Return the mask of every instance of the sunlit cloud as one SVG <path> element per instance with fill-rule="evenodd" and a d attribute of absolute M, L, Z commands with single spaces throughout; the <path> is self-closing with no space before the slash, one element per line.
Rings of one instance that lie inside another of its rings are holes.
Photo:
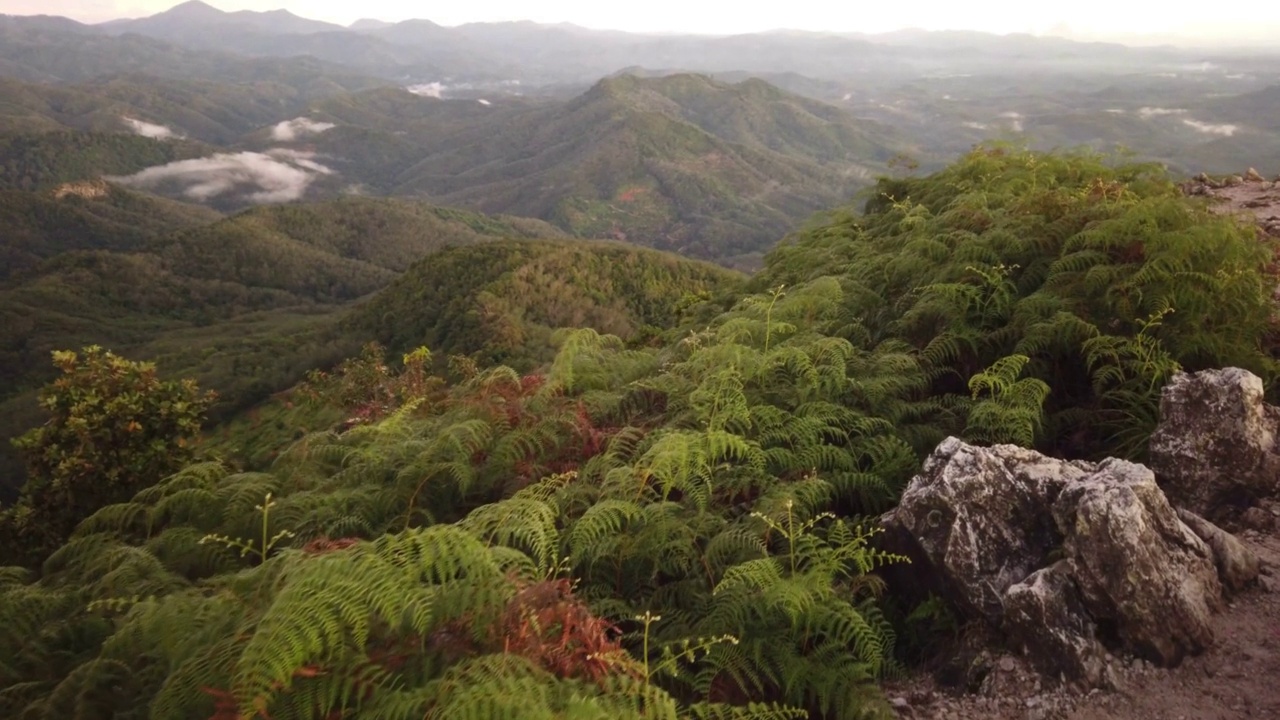
<path fill-rule="evenodd" d="M 299 199 L 318 177 L 335 173 L 332 169 L 315 161 L 314 154 L 284 149 L 274 149 L 263 153 L 253 152 L 221 153 L 205 158 L 183 160 L 149 168 L 129 176 L 107 178 L 123 185 L 145 189 L 155 189 L 168 183 L 182 186 L 181 193 L 192 200 L 203 201 L 234 193 L 244 194 L 248 201 L 256 203 L 286 202 Z"/>
<path fill-rule="evenodd" d="M 138 135 L 151 138 L 164 139 L 179 137 L 181 136 L 166 125 L 152 123 L 125 116 L 121 118 L 129 128 Z"/>
<path fill-rule="evenodd" d="M 280 122 L 271 128 L 271 139 L 282 142 L 289 142 L 306 135 L 319 134 L 336 126 L 332 123 L 320 122 L 303 117 Z"/>

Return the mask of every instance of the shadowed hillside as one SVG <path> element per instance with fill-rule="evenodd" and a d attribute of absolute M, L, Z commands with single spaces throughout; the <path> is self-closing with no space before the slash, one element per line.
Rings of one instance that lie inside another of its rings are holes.
<path fill-rule="evenodd" d="M 44 259 L 69 251 L 94 249 L 120 251 L 137 250 L 171 231 L 211 223 L 220 218 L 217 213 L 202 206 L 183 203 L 132 192 L 98 180 L 65 184 L 40 192 L 0 190 L 0 225 L 5 229 L 0 238 L 0 283 L 12 275 L 34 266 Z"/>
<path fill-rule="evenodd" d="M 898 141 L 887 128 L 859 120 L 833 106 L 791 95 L 755 79 L 732 86 L 703 76 L 683 75 L 654 79 L 625 76 L 607 79 L 572 101 L 445 101 L 382 90 L 319 103 L 313 116 L 339 125 L 312 141 L 321 152 L 334 156 L 333 167 L 358 176 L 364 170 L 373 188 L 392 194 L 425 194 L 433 200 L 477 209 L 543 218 L 580 237 L 607 237 L 735 265 L 751 265 L 775 239 L 821 207 L 850 198 L 890 158 Z"/>
<path fill-rule="evenodd" d="M 587 327 L 632 341 L 669 326 L 678 318 L 678 309 L 695 299 L 731 289 L 743 276 L 710 264 L 690 261 L 675 256 L 614 242 L 496 242 L 451 249 L 424 257 L 390 287 L 356 310 L 345 324 L 353 334 L 374 338 L 396 351 L 426 345 L 439 355 L 462 354 L 477 357 L 483 364 L 504 363 L 520 368 L 531 368 L 550 359 L 555 351 L 554 331 L 564 328 Z"/>
<path fill-rule="evenodd" d="M 11 394 L 48 373 L 46 358 L 52 349 L 93 342 L 125 351 L 173 330 L 200 326 L 211 343 L 221 335 L 216 325 L 246 313 L 301 307 L 333 309 L 385 287 L 415 260 L 438 248 L 500 238 L 555 237 L 560 233 L 537 220 L 489 218 L 469 212 L 395 200 L 349 198 L 324 203 L 256 208 L 224 219 L 143 239 L 134 247 L 94 246 L 85 239 L 76 250 L 62 253 L 0 287 L 4 357 L 0 362 L 0 377 Z M 111 187 L 107 197 L 62 199 L 80 212 L 55 215 L 43 229 L 46 248 L 84 216 L 137 196 Z M 168 201 L 155 201 L 162 210 Z"/>
<path fill-rule="evenodd" d="M 96 180 L 101 176 L 136 172 L 151 166 L 199 156 L 207 152 L 207 146 L 183 141 L 175 142 L 124 134 L 84 133 L 57 130 L 49 132 L 0 135 L 0 189 L 34 190 L 51 188 L 62 183 L 85 180 Z"/>

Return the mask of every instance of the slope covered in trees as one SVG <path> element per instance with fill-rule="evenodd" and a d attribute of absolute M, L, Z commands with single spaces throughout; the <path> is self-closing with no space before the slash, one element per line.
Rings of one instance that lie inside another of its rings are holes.
<path fill-rule="evenodd" d="M 356 352 L 362 341 L 346 338 L 336 324 L 351 303 L 386 286 L 419 257 L 435 249 L 503 238 L 559 237 L 557 230 L 536 220 L 482 216 L 476 213 L 404 201 L 352 198 L 305 205 L 261 207 L 221 219 L 214 213 L 100 183 L 74 186 L 79 194 L 12 193 L 13 224 L 0 249 L 28 267 L 0 284 L 0 438 L 10 438 L 35 419 L 32 391 L 50 377 L 49 352 L 96 343 L 127 355 L 160 360 L 166 370 L 193 377 L 221 394 L 219 417 L 298 381 L 307 370 Z M 7 445 L 0 449 L 0 460 L 11 457 Z"/>
<path fill-rule="evenodd" d="M 9 393 L 28 385 L 18 379 L 34 368 L 43 369 L 49 351 L 81 341 L 128 349 L 157 338 L 162 332 L 200 326 L 213 338 L 220 334 L 208 326 L 254 312 L 309 306 L 334 309 L 383 288 L 420 256 L 438 248 L 500 238 L 555 237 L 556 230 L 533 220 L 492 218 L 462 211 L 402 201 L 351 198 L 316 204 L 257 208 L 196 227 L 171 231 L 136 247 L 89 246 L 60 254 L 0 288 L 6 320 L 0 346 L 19 355 L 0 362 L 0 374 Z M 49 200 L 94 212 L 102 207 L 145 198 L 109 187 L 107 197 Z M 69 213 L 55 217 L 39 240 L 46 250 L 56 237 L 70 232 L 78 215 Z"/>
<path fill-rule="evenodd" d="M 561 332 L 552 362 L 525 372 L 455 359 L 436 378 L 428 349 L 406 354 L 398 375 L 374 359 L 353 363 L 316 388 L 321 402 L 363 407 L 343 429 L 307 434 L 261 472 L 243 472 L 210 458 L 92 515 L 37 569 L 6 568 L 0 576 L 0 708 L 12 717 L 436 717 L 853 718 L 891 715 L 873 682 L 895 667 L 899 639 L 914 628 L 873 571 L 898 559 L 875 550 L 874 515 L 892 505 L 924 454 L 949 433 L 978 442 L 1017 442 L 1071 455 L 1141 455 L 1153 401 L 1172 370 L 1238 364 L 1274 382 L 1273 251 L 1250 227 L 1186 200 L 1158 167 L 1113 164 L 1089 155 L 1042 155 L 1005 147 L 981 147 L 935 176 L 881 181 L 865 213 L 842 210 L 776 249 L 748 292 L 727 303 L 692 297 L 660 343 L 633 343 L 589 329 Z M 410 318 L 421 301 L 398 290 L 385 312 Z M 499 264 L 518 249 L 491 244 Z"/>
<path fill-rule="evenodd" d="M 718 267 L 621 245 L 569 240 L 547 223 L 397 200 L 347 198 L 321 203 L 261 207 L 185 229 L 188 207 L 102 184 L 104 195 L 95 197 L 13 194 L 49 212 L 20 214 L 31 230 L 12 237 L 15 246 L 58 253 L 0 284 L 0 438 L 12 438 L 38 419 L 33 391 L 51 376 L 50 351 L 98 343 L 130 357 L 156 360 L 168 374 L 193 378 L 220 394 L 212 416 L 222 422 L 301 379 L 306 371 L 355 354 L 367 339 L 378 338 L 398 349 L 441 338 L 441 349 L 490 361 L 496 356 L 524 368 L 538 364 L 555 352 L 550 337 L 557 328 L 585 326 L 616 333 L 638 342 L 654 336 L 686 298 L 737 282 L 736 275 Z M 0 477 L 18 477 L 8 445 L 0 449 Z M 135 220 L 136 237 L 112 232 L 114 221 Z M 293 432 L 248 431 L 289 439 Z M 63 239 L 81 247 L 58 248 Z"/>
<path fill-rule="evenodd" d="M 71 183 L 45 192 L 0 191 L 0 225 L 6 230 L 0 240 L 0 281 L 37 265 L 42 260 L 73 250 L 95 250 L 130 251 L 139 249 L 172 231 L 207 224 L 218 220 L 219 214 L 204 207 L 131 192 L 103 182 Z"/>
<path fill-rule="evenodd" d="M 354 312 L 345 324 L 353 335 L 370 337 L 397 351 L 425 344 L 441 355 L 466 354 L 487 365 L 509 364 L 524 371 L 549 361 L 556 351 L 553 336 L 557 329 L 586 327 L 630 341 L 646 341 L 673 323 L 682 307 L 731 292 L 742 276 L 721 268 L 623 244 L 585 241 L 572 243 L 544 242 L 501 242 L 450 249 L 422 259 L 386 290 Z"/>
<path fill-rule="evenodd" d="M 347 91 L 337 82 L 326 84 L 302 80 L 293 84 L 286 78 L 263 77 L 247 81 L 203 81 L 191 79 L 176 80 L 142 72 L 96 75 L 90 80 L 75 84 L 35 84 L 0 78 L 0 91 L 8 100 L 0 109 L 0 131 L 17 133 L 59 129 L 70 129 L 100 133 L 140 133 L 129 121 L 146 122 L 157 137 L 181 137 L 204 143 L 230 145 L 247 133 L 299 115 L 316 99 Z M 354 82 L 351 90 L 366 87 L 368 83 Z"/>
<path fill-rule="evenodd" d="M 0 189 L 32 191 L 49 189 L 59 184 L 75 181 L 96 180 L 101 176 L 130 174 L 151 166 L 199 156 L 208 151 L 207 147 L 197 143 L 165 141 L 117 133 L 86 133 L 63 130 L 53 130 L 48 132 L 0 134 Z"/>
<path fill-rule="evenodd" d="M 383 92 L 366 94 L 367 103 L 336 98 L 321 105 L 315 116 L 339 123 L 357 122 L 387 135 L 394 126 L 402 144 L 417 145 L 374 181 L 388 194 L 425 193 L 450 204 L 546 219 L 580 237 L 608 237 L 730 264 L 751 264 L 779 236 L 817 210 L 847 201 L 903 145 L 888 128 L 860 120 L 833 106 L 791 95 L 755 79 L 731 86 L 696 74 L 649 79 L 626 76 L 604 79 L 582 96 L 566 102 L 501 101 L 495 104 L 386 97 Z M 340 147 L 353 147 L 337 131 L 316 138 L 317 146 L 341 157 Z M 362 144 L 377 152 L 392 139 Z M 407 106 L 422 106 L 405 118 Z M 351 167 L 373 166 L 356 159 Z"/>

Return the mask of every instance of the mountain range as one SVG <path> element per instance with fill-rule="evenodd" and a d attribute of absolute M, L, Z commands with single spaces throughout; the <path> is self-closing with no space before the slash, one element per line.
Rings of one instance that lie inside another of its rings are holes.
<path fill-rule="evenodd" d="M 167 41 L 188 49 L 262 57 L 306 55 L 387 78 L 477 80 L 499 77 L 534 85 L 568 81 L 588 82 L 627 66 L 677 68 L 707 72 L 794 72 L 827 80 L 855 76 L 876 85 L 934 72 L 949 74 L 1062 72 L 1123 72 L 1125 67 L 1170 66 L 1204 54 L 1166 46 L 1133 48 L 1115 43 L 1085 42 L 1020 34 L 1002 36 L 973 32 L 902 31 L 880 34 L 780 31 L 727 36 L 653 35 L 588 29 L 565 23 L 548 25 L 529 22 L 473 23 L 449 28 L 421 18 L 391 24 L 369 19 L 347 27 L 303 18 L 284 10 L 223 12 L 199 0 L 191 0 L 149 17 L 88 25 L 64 19 L 8 17 L 9 24 L 43 31 L 119 37 L 143 36 Z"/>
<path fill-rule="evenodd" d="M 0 16 L 0 240 L 2 319 L 0 370 L 12 430 L 32 418 L 31 391 L 48 376 L 48 351 L 96 341 L 196 377 L 225 394 L 220 418 L 295 381 L 303 371 L 347 356 L 371 336 L 400 348 L 426 338 L 441 348 L 519 363 L 513 338 L 532 339 L 543 358 L 553 329 L 567 322 L 638 334 L 678 297 L 635 301 L 638 288 L 607 272 L 609 261 L 650 269 L 673 294 L 730 282 L 736 274 L 661 254 L 628 254 L 635 244 L 746 271 L 757 267 L 770 247 L 826 210 L 864 196 L 876 176 L 934 170 L 981 141 L 999 140 L 1036 147 L 1123 147 L 1182 172 L 1239 172 L 1249 165 L 1280 165 L 1280 58 L 1265 53 L 1146 48 L 1022 36 L 906 31 L 875 36 L 785 31 L 734 36 L 648 35 L 523 22 L 443 26 L 427 20 L 361 21 L 346 28 L 281 12 L 228 12 L 190 1 L 152 17 L 89 25 L 64 18 Z M 485 306 L 486 320 L 461 310 L 423 310 L 447 295 Z M 517 250 L 499 243 L 534 240 L 540 249 Z M 593 282 L 614 289 L 610 295 L 585 291 Z M 567 290 L 547 278 L 572 275 Z"/>
<path fill-rule="evenodd" d="M 829 104 L 788 93 L 755 78 L 730 85 L 701 75 L 607 78 L 570 100 L 500 97 L 490 101 L 434 98 L 388 87 L 308 99 L 307 93 L 269 85 L 233 85 L 126 75 L 70 85 L 38 85 L 5 80 L 10 101 L 0 118 L 11 130 L 8 151 L 0 144 L 0 165 L 10 186 L 35 187 L 102 175 L 180 199 L 207 201 L 226 211 L 268 195 L 287 200 L 358 193 L 424 198 L 431 202 L 548 220 L 574 236 L 616 238 L 730 264 L 747 265 L 787 230 L 816 211 L 849 198 L 909 144 L 892 129 Z"/>

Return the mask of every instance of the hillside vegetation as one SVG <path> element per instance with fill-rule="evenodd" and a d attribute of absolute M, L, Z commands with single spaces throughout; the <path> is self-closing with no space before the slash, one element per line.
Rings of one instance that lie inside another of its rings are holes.
<path fill-rule="evenodd" d="M 220 220 L 215 213 L 99 183 L 81 187 L 95 192 L 56 197 L 56 193 L 12 193 L 4 214 L 13 213 L 12 233 L 4 237 L 0 248 L 22 271 L 0 285 L 0 438 L 8 439 L 35 420 L 34 390 L 51 377 L 50 351 L 95 343 L 129 356 L 159 359 L 167 371 L 193 377 L 222 396 L 214 414 L 221 418 L 299 380 L 307 370 L 357 352 L 362 340 L 347 338 L 336 324 L 352 303 L 383 288 L 421 256 L 439 248 L 504 238 L 559 237 L 557 230 L 535 220 L 481 216 L 471 212 L 397 200 L 349 198 L 322 203 L 255 208 Z M 0 449 L 0 460 L 11 457 L 7 445 Z"/>
<path fill-rule="evenodd" d="M 885 127 L 859 120 L 833 106 L 791 95 L 756 79 L 730 86 L 696 74 L 647 79 L 628 76 L 607 78 L 571 102 L 502 100 L 486 106 L 472 101 L 444 101 L 381 90 L 319 103 L 313 116 L 340 125 L 315 139 L 316 147 L 338 159 L 334 165 L 388 194 L 424 194 L 449 204 L 545 219 L 580 237 L 607 237 L 733 265 L 752 265 L 778 237 L 817 210 L 848 201 L 903 144 Z M 345 124 L 365 128 L 358 136 Z"/>
<path fill-rule="evenodd" d="M 0 225 L 6 229 L 0 240 L 0 282 L 38 264 L 42 260 L 70 251 L 96 249 L 128 252 L 142 248 L 169 232 L 215 222 L 220 214 L 203 207 L 131 192 L 103 182 L 82 182 L 69 184 L 43 192 L 0 191 Z"/>
<path fill-rule="evenodd" d="M 251 81 L 172 79 L 141 72 L 97 75 L 91 80 L 71 85 L 32 84 L 6 79 L 0 80 L 0 90 L 8 100 L 0 111 L 0 131 L 17 132 L 63 129 L 102 133 L 135 133 L 128 120 L 141 121 L 157 127 L 151 131 L 210 144 L 228 145 L 251 132 L 301 114 L 312 101 L 347 91 L 340 83 L 312 88 L 311 82 L 265 76 Z M 353 90 L 367 86 L 363 83 L 356 83 Z"/>
<path fill-rule="evenodd" d="M 447 250 L 425 257 L 378 296 L 356 310 L 346 324 L 352 334 L 373 338 L 394 350 L 405 351 L 424 344 L 441 356 L 464 354 L 486 365 L 507 364 L 526 371 L 548 362 L 555 355 L 554 332 L 563 328 L 588 328 L 629 341 L 646 341 L 674 323 L 681 307 L 730 293 L 742 277 L 710 264 L 699 263 L 618 243 L 540 241 L 536 242 L 496 242 Z"/>
<path fill-rule="evenodd" d="M 207 147 L 195 143 L 164 141 L 137 136 L 112 133 L 86 133 L 61 130 L 47 132 L 0 134 L 0 190 L 20 190 L 31 191 L 48 189 L 67 182 L 96 180 L 105 175 L 125 175 L 156 165 L 199 156 L 208 151 Z"/>
<path fill-rule="evenodd" d="M 570 100 L 504 98 L 488 103 L 417 96 L 400 88 L 314 90 L 280 81 L 208 82 L 119 73 L 72 85 L 40 85 L 0 80 L 13 99 L 0 110 L 0 187 L 41 190 L 68 181 L 130 175 L 180 160 L 204 158 L 140 184 L 174 197 L 232 211 L 262 201 L 263 182 L 295 188 L 278 196 L 328 198 L 350 193 L 414 197 L 488 213 L 540 218 L 578 237 L 617 239 L 738 267 L 754 267 L 774 240 L 818 210 L 847 201 L 907 145 L 887 127 L 858 119 L 835 106 L 786 93 L 757 79 L 732 85 L 689 73 L 658 78 L 612 77 Z M 300 118 L 319 129 L 297 132 L 275 128 Z"/>
<path fill-rule="evenodd" d="M 89 235 L 76 235 L 84 245 L 58 255 L 0 288 L 5 323 L 0 346 L 19 354 L 0 362 L 0 374 L 9 393 L 31 384 L 21 379 L 33 368 L 42 374 L 49 351 L 72 343 L 89 342 L 125 350 L 157 338 L 162 332 L 200 326 L 210 339 L 220 335 L 211 325 L 254 312 L 309 306 L 334 309 L 383 288 L 421 256 L 438 248 L 500 238 L 555 237 L 556 230 L 532 220 L 490 218 L 462 211 L 400 201 L 350 198 L 323 203 L 258 208 L 186 229 L 173 228 L 133 247 L 93 246 Z M 107 197 L 88 199 L 76 197 L 45 201 L 55 215 L 43 234 L 33 233 L 32 243 L 49 250 L 57 249 L 57 239 L 73 231 L 77 208 L 88 213 L 137 201 L 165 209 L 167 201 L 155 200 L 110 187 Z M 97 237 L 121 241 L 104 228 Z M 150 218 L 159 224 L 163 216 L 156 211 Z"/>
<path fill-rule="evenodd" d="M 892 505 L 926 453 L 948 434 L 981 443 L 1014 442 L 1073 456 L 1141 456 L 1161 384 L 1175 371 L 1236 364 L 1275 382 L 1272 248 L 1247 226 L 1185 199 L 1162 169 L 1082 154 L 1048 155 L 984 145 L 934 176 L 881 180 L 864 214 L 848 208 L 789 238 L 737 299 L 690 298 L 682 315 L 667 314 L 663 342 L 633 343 L 590 329 L 562 331 L 553 361 L 527 371 L 455 361 L 434 377 L 431 351 L 406 352 L 400 372 L 372 355 L 316 382 L 315 397 L 355 416 L 340 429 L 308 433 L 261 472 L 242 472 L 210 458 L 93 514 L 41 566 L 0 571 L 0 711 L 11 717 L 285 718 L 360 717 L 860 718 L 893 716 L 873 684 L 897 667 L 901 642 L 922 627 L 885 590 L 875 568 L 903 560 L 877 551 L 873 517 Z M 553 297 L 554 278 L 535 281 L 537 261 L 487 288 L 527 287 Z M 408 322 L 427 300 L 394 288 L 384 312 Z M 487 244 L 499 266 L 520 248 Z M 662 264 L 638 275 L 641 287 L 662 278 Z M 434 332 L 428 320 L 400 343 Z M 471 311 L 486 317 L 480 292 Z M 462 307 L 438 317 L 466 318 Z"/>

